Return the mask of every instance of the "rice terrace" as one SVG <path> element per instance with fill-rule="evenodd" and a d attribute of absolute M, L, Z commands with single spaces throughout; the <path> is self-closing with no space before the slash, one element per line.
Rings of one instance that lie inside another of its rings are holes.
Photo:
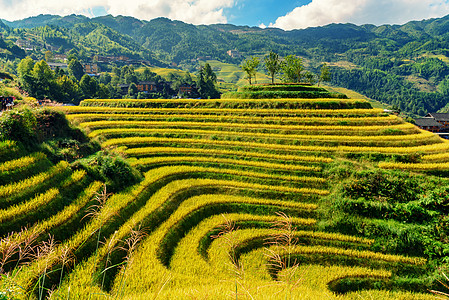
<path fill-rule="evenodd" d="M 5 113 L 3 125 L 33 119 L 35 124 L 16 133 L 15 138 L 0 143 L 0 227 L 2 239 L 0 245 L 0 299 L 433 299 L 447 292 L 447 269 L 441 268 L 447 260 L 448 200 L 449 142 L 372 106 L 366 99 L 351 99 L 315 86 L 278 84 L 244 87 L 219 99 L 86 99 L 79 105 L 40 109 L 24 109 Z M 265 92 L 293 91 L 301 96 L 293 98 L 263 98 Z M 41 142 L 40 151 L 26 143 Z"/>

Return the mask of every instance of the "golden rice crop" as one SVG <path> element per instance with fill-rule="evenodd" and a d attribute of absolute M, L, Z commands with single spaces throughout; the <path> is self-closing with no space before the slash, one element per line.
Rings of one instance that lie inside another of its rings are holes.
<path fill-rule="evenodd" d="M 56 227 L 65 223 L 72 217 L 92 199 L 96 192 L 98 192 L 103 185 L 103 183 L 97 181 L 90 184 L 79 196 L 79 197 L 61 211 L 55 214 L 48 219 L 40 221 L 29 228 L 19 233 L 14 233 L 12 237 L 15 242 L 20 243 L 26 240 L 32 236 L 46 232 L 50 229 Z M 0 243 L 0 251 L 4 250 L 5 245 Z"/>
<path fill-rule="evenodd" d="M 0 172 L 8 172 L 8 171 L 20 169 L 33 164 L 38 161 L 46 158 L 46 155 L 42 153 L 39 152 L 13 160 L 7 161 L 1 164 L 0 165 Z"/>
<path fill-rule="evenodd" d="M 13 194 L 26 189 L 40 184 L 63 172 L 69 168 L 69 164 L 65 161 L 61 161 L 56 165 L 46 172 L 40 173 L 37 175 L 27 179 L 17 182 L 6 185 L 0 186 L 0 198 L 4 198 L 12 196 Z"/>
<path fill-rule="evenodd" d="M 17 284 L 20 284 L 23 288 L 28 289 L 32 284 L 33 280 L 37 278 L 45 269 L 57 263 L 61 256 L 61 252 L 67 247 L 70 249 L 76 249 L 80 245 L 94 232 L 113 217 L 117 212 L 131 203 L 141 194 L 144 192 L 147 186 L 163 178 L 177 174 L 182 174 L 188 172 L 203 172 L 205 168 L 181 166 L 183 167 L 163 167 L 146 173 L 145 180 L 126 193 L 117 194 L 108 199 L 107 205 L 103 206 L 97 216 L 91 219 L 87 225 L 83 229 L 76 232 L 71 238 L 60 245 L 51 253 L 35 261 L 25 268 L 21 269 L 16 276 Z M 166 200 L 179 191 L 204 186 L 221 186 L 240 189 L 270 190 L 288 193 L 315 194 L 326 194 L 329 192 L 323 190 L 303 188 L 295 188 L 263 185 L 221 180 L 199 179 L 185 179 L 171 182 L 155 193 L 147 203 L 150 206 L 140 210 L 131 218 L 127 220 L 126 226 L 123 230 L 116 233 L 115 237 L 121 239 L 128 233 L 131 228 L 135 228 L 140 221 L 152 211 L 160 207 Z M 103 257 L 99 253 L 98 258 Z"/>
<path fill-rule="evenodd" d="M 400 255 L 386 254 L 381 253 L 368 250 L 347 249 L 345 248 L 324 246 L 320 245 L 307 246 L 303 245 L 293 245 L 289 247 L 290 253 L 286 252 L 286 248 L 276 245 L 269 248 L 280 255 L 293 255 L 297 254 L 306 255 L 314 255 L 345 256 L 353 258 L 371 260 L 376 260 L 394 263 L 400 263 L 416 265 L 423 265 L 428 261 L 424 258 L 420 257 L 409 257 Z M 266 230 L 239 230 L 237 233 L 237 237 L 235 243 L 241 244 L 251 240 L 256 236 L 269 236 Z M 222 249 L 224 248 L 218 246 L 217 240 L 209 252 L 212 261 L 216 261 L 216 264 L 222 264 L 227 254 L 225 253 L 230 251 L 229 247 Z M 334 237 L 328 237 L 331 239 Z"/>
<path fill-rule="evenodd" d="M 188 148 L 168 147 L 143 147 L 141 148 L 132 148 L 124 150 L 127 155 L 134 156 L 141 156 L 159 154 L 190 154 L 213 155 L 228 155 L 244 157 L 249 157 L 270 159 L 282 161 L 314 162 L 321 163 L 329 163 L 333 161 L 333 159 L 328 157 L 312 156 L 283 155 L 272 154 L 255 152 L 243 151 L 236 151 L 221 149 Z"/>
<path fill-rule="evenodd" d="M 44 206 L 49 203 L 56 198 L 59 194 L 59 190 L 55 188 L 50 188 L 47 192 L 43 193 L 28 201 L 12 206 L 0 211 L 0 221 L 4 222 L 13 218 L 16 216 L 23 215 L 27 213 L 40 207 Z M 81 181 L 86 175 L 86 171 L 82 170 L 78 170 L 74 172 L 66 179 L 60 184 L 60 188 L 64 189 L 77 182 Z"/>
<path fill-rule="evenodd" d="M 120 129 L 131 128 L 137 128 L 141 129 L 146 128 L 160 127 L 165 128 L 175 128 L 179 127 L 190 128 L 232 128 L 248 130 L 248 129 L 267 130 L 272 130 L 305 131 L 309 132 L 320 131 L 335 135 L 344 132 L 350 132 L 353 134 L 364 135 L 368 132 L 378 131 L 387 129 L 392 130 L 403 130 L 419 132 L 415 125 L 408 123 L 387 126 L 383 125 L 361 126 L 324 125 L 276 125 L 268 124 L 246 123 L 212 122 L 188 122 L 180 121 L 176 122 L 170 121 L 117 121 L 103 120 L 101 121 L 96 121 L 80 123 L 80 127 L 86 127 L 90 129 L 100 129 L 105 128 L 109 129 L 116 128 Z M 384 135 L 388 135 L 386 132 Z"/>
<path fill-rule="evenodd" d="M 327 98 L 287 98 L 265 99 L 242 99 L 237 98 L 233 99 L 86 99 L 81 102 L 80 105 L 83 106 L 89 105 L 91 103 L 131 103 L 129 102 L 138 103 L 205 103 L 210 103 L 214 104 L 219 103 L 258 103 L 273 102 L 278 103 L 282 102 L 293 103 L 309 102 L 318 103 L 337 102 L 352 103 L 370 103 L 365 99 L 349 99 Z"/>
<path fill-rule="evenodd" d="M 175 156 L 173 157 L 155 157 L 143 158 L 132 161 L 132 166 L 145 166 L 155 164 L 159 164 L 163 163 L 166 164 L 188 162 L 203 162 L 221 164 L 226 164 L 248 166 L 270 169 L 286 170 L 291 171 L 302 171 L 317 172 L 321 171 L 321 167 L 313 166 L 271 163 L 256 161 L 239 160 L 218 158 L 208 157 L 181 157 Z"/>
<path fill-rule="evenodd" d="M 326 117 L 317 117 L 315 112 L 309 112 L 307 117 L 295 116 L 263 116 L 263 119 L 259 116 L 249 116 L 233 114 L 212 115 L 206 114 L 157 114 L 156 112 L 147 114 L 129 113 L 78 113 L 68 114 L 66 117 L 70 120 L 78 123 L 83 122 L 106 120 L 132 120 L 136 121 L 140 120 L 169 121 L 174 122 L 190 120 L 204 122 L 225 121 L 231 123 L 248 123 L 267 124 L 271 123 L 276 124 L 307 124 L 314 125 L 319 124 L 326 125 L 335 125 L 344 124 L 349 126 L 362 125 L 385 125 L 404 124 L 403 120 L 393 115 L 383 116 L 369 116 L 369 114 L 360 114 L 360 116 L 346 117 L 337 115 L 333 115 Z"/>
<path fill-rule="evenodd" d="M 285 151 L 302 151 L 306 152 L 310 151 L 317 152 L 341 152 L 364 153 L 377 153 L 400 154 L 418 153 L 441 152 L 449 150 L 449 142 L 441 140 L 441 143 L 430 144 L 426 145 L 405 147 L 380 147 L 358 146 L 302 146 L 264 143 L 216 140 L 185 138 L 171 139 L 173 138 L 146 137 L 129 137 L 125 138 L 120 138 L 110 139 L 101 144 L 103 147 L 120 146 L 135 146 L 159 143 L 195 144 L 218 146 L 224 146 L 241 147 L 267 149 Z"/>
<path fill-rule="evenodd" d="M 273 189 L 274 187 L 259 185 L 255 185 L 232 181 L 225 181 L 205 179 L 186 179 L 171 182 L 159 190 L 147 201 L 145 206 L 134 214 L 115 234 L 113 238 L 115 243 L 129 233 L 132 228 L 136 228 L 138 224 L 142 222 L 143 219 L 169 200 L 171 196 L 181 191 L 188 189 L 194 189 L 203 186 L 217 185 L 220 186 L 226 186 L 234 188 L 242 188 Z M 96 261 L 107 254 L 107 247 L 102 247 L 99 251 L 97 256 L 89 258 L 89 262 L 81 266 L 77 267 L 78 271 L 75 270 L 76 282 L 87 282 L 91 280 L 92 272 L 91 266 L 96 265 Z M 305 208 L 315 208 L 315 206 L 306 204 L 296 203 L 291 203 L 290 206 L 293 206 Z M 165 167 L 166 168 L 160 168 L 161 172 L 179 172 L 178 169 Z M 250 198 L 239 198 L 242 199 L 249 199 L 243 201 L 258 203 L 266 201 L 262 200 L 254 200 Z M 277 187 L 276 190 L 285 191 L 299 191 L 296 189 Z M 192 172 L 200 168 L 193 168 L 191 167 L 183 169 L 190 169 Z M 222 201 L 229 201 L 229 197 L 227 196 L 222 198 Z M 308 220 L 308 224 L 314 224 L 315 220 Z M 213 198 L 205 198 L 211 201 L 218 201 Z M 194 200 L 194 206 L 199 204 Z M 171 218 L 176 218 L 172 214 Z M 155 244 L 153 241 L 151 244 Z"/>
<path fill-rule="evenodd" d="M 161 114 L 166 115 L 179 114 L 182 116 L 185 114 L 190 115 L 194 114 L 209 115 L 230 115 L 234 116 L 245 115 L 270 115 L 274 118 L 278 118 L 282 115 L 301 116 L 321 116 L 326 115 L 330 116 L 353 115 L 364 117 L 370 116 L 385 115 L 384 111 L 381 109 L 363 109 L 359 108 L 349 109 L 284 109 L 260 109 L 218 108 L 120 108 L 114 107 L 80 106 L 55 108 L 63 111 L 68 114 L 79 113 L 98 113 L 111 114 L 115 113 L 138 114 Z M 384 117 L 394 120 L 398 120 L 397 116 L 386 116 Z"/>
<path fill-rule="evenodd" d="M 98 136 L 105 136 L 105 137 L 117 135 L 149 135 L 157 133 L 158 134 L 183 134 L 197 136 L 205 135 L 208 136 L 235 136 L 259 139 L 280 140 L 313 141 L 336 142 L 355 143 L 378 142 L 416 142 L 429 140 L 429 142 L 438 141 L 436 136 L 430 132 L 422 132 L 417 134 L 401 135 L 385 135 L 365 136 L 343 135 L 312 135 L 286 134 L 264 133 L 242 132 L 208 130 L 188 129 L 177 129 L 155 128 L 151 129 L 145 128 L 114 128 L 110 129 L 101 129 L 95 130 L 89 133 L 89 137 L 94 138 Z"/>
<path fill-rule="evenodd" d="M 428 162 L 439 161 L 445 162 L 449 160 L 449 153 L 445 152 L 441 153 L 427 155 L 423 155 L 421 158 L 424 162 Z"/>
<path fill-rule="evenodd" d="M 445 170 L 449 170 L 449 162 L 429 163 L 410 163 L 390 162 L 381 162 L 378 164 L 379 168 L 388 169 L 400 169 L 405 170 L 426 171 L 433 171 L 438 170 L 440 171 Z"/>
<path fill-rule="evenodd" d="M 36 209 L 47 204 L 56 198 L 59 194 L 59 190 L 54 188 L 49 189 L 49 190 L 42 194 L 37 195 L 35 198 L 29 201 L 9 207 L 6 209 L 0 210 L 0 222 L 5 222 L 12 219 L 17 216 L 25 214 L 28 212 Z"/>
<path fill-rule="evenodd" d="M 365 250 L 345 249 L 333 247 L 319 246 L 294 246 L 294 254 L 317 254 L 346 256 L 354 258 L 358 258 L 372 260 L 378 260 L 388 262 L 400 263 L 418 265 L 423 265 L 428 261 L 424 258 L 418 257 L 409 257 L 398 255 L 386 254 Z M 278 248 L 280 254 L 289 254 L 287 253 L 283 253 L 283 248 Z"/>

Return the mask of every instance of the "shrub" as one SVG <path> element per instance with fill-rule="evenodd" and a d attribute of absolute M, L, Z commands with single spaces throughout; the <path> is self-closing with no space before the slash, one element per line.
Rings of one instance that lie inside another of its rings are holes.
<path fill-rule="evenodd" d="M 100 151 L 95 154 L 85 159 L 81 159 L 74 164 L 75 169 L 81 168 L 86 170 L 91 175 L 95 178 L 106 182 L 109 192 L 116 192 L 122 190 L 135 184 L 142 180 L 142 175 L 126 161 L 120 156 L 116 154 L 105 152 L 107 151 Z"/>
<path fill-rule="evenodd" d="M 421 191 L 418 180 L 408 173 L 394 172 L 389 173 L 378 170 L 374 171 L 371 170 L 358 173 L 355 180 L 353 180 L 343 188 L 343 195 L 356 199 L 362 197 L 369 199 L 383 199 L 390 202 L 406 202 L 416 200 Z"/>
<path fill-rule="evenodd" d="M 37 119 L 34 113 L 28 108 L 24 108 L 17 110 L 12 110 L 4 113 L 4 114 L 0 120 L 0 140 L 12 140 L 21 142 L 26 148 L 31 148 L 36 146 L 38 141 L 36 136 L 37 124 Z"/>

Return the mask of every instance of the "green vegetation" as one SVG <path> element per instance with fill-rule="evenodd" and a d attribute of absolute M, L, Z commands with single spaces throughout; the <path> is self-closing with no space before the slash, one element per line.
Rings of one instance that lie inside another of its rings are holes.
<path fill-rule="evenodd" d="M 357 299 L 369 297 L 377 299 L 433 299 L 428 290 L 442 290 L 440 283 L 447 269 L 447 180 L 444 176 L 449 169 L 449 143 L 371 105 L 367 99 L 315 98 L 316 93 L 330 93 L 322 87 L 293 83 L 244 86 L 238 93 L 310 93 L 311 98 L 246 99 L 86 99 L 78 106 L 61 106 L 51 110 L 25 108 L 2 113 L 0 151 L 0 229 L 3 234 L 0 245 L 1 296 L 20 299 L 100 298 L 135 299 L 186 297 L 224 299 L 228 297 L 274 299 Z M 214 80 L 210 66 L 203 71 L 203 81 Z M 388 170 L 392 164 L 407 165 L 409 170 Z M 439 177 L 432 175 L 436 162 L 441 165 Z M 86 132 L 72 128 L 67 119 Z M 38 257 L 27 256 L 34 251 L 39 253 Z M 46 128 L 37 124 L 53 124 Z"/>

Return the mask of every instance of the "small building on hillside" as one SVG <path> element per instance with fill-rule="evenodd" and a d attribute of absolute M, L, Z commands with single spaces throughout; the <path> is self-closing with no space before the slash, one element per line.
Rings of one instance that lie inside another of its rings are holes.
<path fill-rule="evenodd" d="M 49 62 L 47 63 L 50 68 L 54 71 L 55 69 L 59 67 L 61 69 L 65 71 L 68 69 L 68 64 L 66 63 L 61 63 Z"/>
<path fill-rule="evenodd" d="M 421 129 L 433 132 L 440 132 L 440 131 L 443 127 L 443 125 L 435 120 L 433 117 L 426 117 L 422 118 L 419 118 L 415 119 L 415 124 Z"/>
<path fill-rule="evenodd" d="M 228 50 L 227 53 L 230 57 L 235 58 L 241 58 L 241 56 L 240 52 L 234 49 L 235 50 Z"/>
<path fill-rule="evenodd" d="M 157 83 L 153 82 L 138 82 L 136 85 L 139 92 L 148 93 L 146 94 L 153 93 L 160 93 L 164 91 L 164 89 L 169 89 L 170 87 L 170 83 L 168 82 L 161 82 Z M 130 84 L 120 84 L 118 86 L 121 91 L 122 94 L 127 94 Z"/>
<path fill-rule="evenodd" d="M 136 85 L 139 92 L 149 93 L 156 92 L 157 92 L 157 84 L 154 82 L 138 82 L 138 84 Z"/>
<path fill-rule="evenodd" d="M 129 89 L 129 86 L 131 85 L 127 84 L 119 84 L 118 86 L 121 92 L 121 94 L 127 94 Z"/>
<path fill-rule="evenodd" d="M 194 85 L 186 84 L 182 84 L 179 86 L 178 95 L 182 95 L 191 96 L 195 95 L 199 92 L 197 92 L 197 87 Z"/>
<path fill-rule="evenodd" d="M 67 61 L 67 55 L 63 54 L 54 54 L 54 58 L 56 61 L 60 61 L 65 62 Z"/>
<path fill-rule="evenodd" d="M 31 51 L 35 50 L 36 46 L 32 41 L 28 40 L 18 39 L 15 43 L 15 45 L 22 49 L 27 51 Z"/>
<path fill-rule="evenodd" d="M 434 120 L 442 125 L 446 128 L 449 127 L 449 113 L 429 113 L 425 116 L 428 118 L 433 118 Z"/>
<path fill-rule="evenodd" d="M 96 75 L 100 73 L 100 68 L 99 70 L 98 64 L 92 63 L 85 63 L 87 64 L 83 64 L 83 68 L 85 73 L 87 74 L 91 74 Z"/>

